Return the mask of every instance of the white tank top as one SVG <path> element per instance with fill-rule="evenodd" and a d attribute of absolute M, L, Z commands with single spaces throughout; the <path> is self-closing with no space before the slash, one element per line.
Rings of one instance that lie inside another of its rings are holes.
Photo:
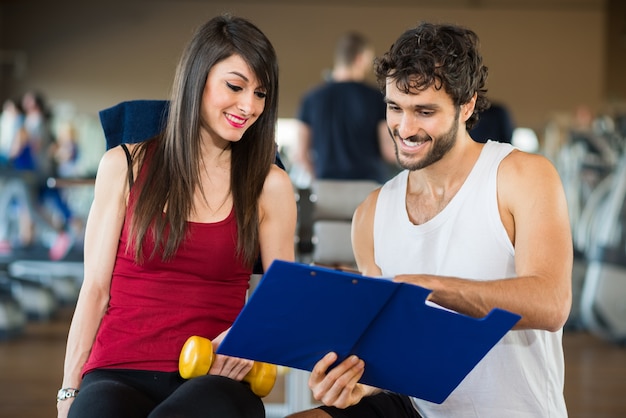
<path fill-rule="evenodd" d="M 403 171 L 383 186 L 378 197 L 374 222 L 374 259 L 385 277 L 392 277 L 398 274 L 431 274 L 479 280 L 491 280 L 515 276 L 514 250 L 499 216 L 497 197 L 497 173 L 500 162 L 514 149 L 511 145 L 489 141 L 484 147 L 475 165 L 459 191 L 441 212 L 424 224 L 415 225 L 410 222 L 405 205 L 408 171 Z M 564 376 L 564 362 L 562 346 L 562 331 L 523 330 L 508 332 L 471 372 L 441 405 L 418 399 L 412 400 L 423 417 L 527 418 L 531 417 L 552 418 L 568 417 L 563 396 Z M 410 332 L 399 324 L 399 332 Z"/>

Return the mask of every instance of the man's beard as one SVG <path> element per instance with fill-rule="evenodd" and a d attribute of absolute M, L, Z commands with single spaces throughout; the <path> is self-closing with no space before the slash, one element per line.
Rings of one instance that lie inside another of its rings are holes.
<path fill-rule="evenodd" d="M 425 157 L 417 161 L 403 160 L 400 155 L 398 146 L 396 140 L 402 140 L 398 134 L 397 130 L 394 130 L 393 135 L 395 139 L 394 142 L 396 157 L 398 163 L 401 168 L 413 171 L 422 169 L 442 159 L 455 144 L 459 125 L 457 115 L 449 130 L 440 136 L 435 138 L 433 138 L 427 134 L 420 136 L 415 135 L 404 139 L 410 140 L 415 139 L 419 142 L 431 140 L 433 146 Z"/>

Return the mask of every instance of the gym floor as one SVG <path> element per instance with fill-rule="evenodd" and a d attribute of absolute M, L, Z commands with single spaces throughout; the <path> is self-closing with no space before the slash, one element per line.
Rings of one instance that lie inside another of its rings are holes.
<path fill-rule="evenodd" d="M 0 417 L 13 418 L 39 418 L 56 416 L 55 401 L 56 392 L 61 382 L 65 340 L 72 313 L 70 309 L 64 308 L 53 318 L 46 321 L 30 321 L 21 336 L 7 341 L 0 341 Z M 564 344 L 566 364 L 566 376 L 565 393 L 570 418 L 617 418 L 626 416 L 626 347 L 609 343 L 582 331 L 567 331 L 564 336 Z M 274 390 L 266 399 L 269 403 L 280 403 L 284 401 L 284 383 L 280 376 Z"/>

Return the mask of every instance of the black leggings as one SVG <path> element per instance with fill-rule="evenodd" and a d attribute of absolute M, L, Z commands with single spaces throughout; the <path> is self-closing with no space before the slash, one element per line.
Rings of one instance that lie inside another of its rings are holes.
<path fill-rule="evenodd" d="M 198 417 L 235 418 L 265 418 L 264 406 L 260 398 L 252 392 L 247 384 L 221 376 L 207 375 L 184 381 L 177 372 L 170 373 L 128 370 L 96 370 L 85 375 L 78 394 L 71 407 L 68 418 L 190 418 Z"/>
<path fill-rule="evenodd" d="M 413 406 L 410 397 L 388 392 L 382 392 L 375 395 L 365 397 L 356 405 L 343 409 L 332 407 L 323 406 L 317 407 L 334 418 L 420 418 L 420 415 Z"/>

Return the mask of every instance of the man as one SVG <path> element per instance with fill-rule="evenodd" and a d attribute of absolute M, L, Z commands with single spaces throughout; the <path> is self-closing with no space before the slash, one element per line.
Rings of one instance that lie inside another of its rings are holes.
<path fill-rule="evenodd" d="M 487 70 L 477 49 L 478 39 L 475 33 L 463 27 L 425 23 L 405 32 L 376 64 L 377 78 L 385 92 L 388 125 L 393 136 L 398 162 L 404 171 L 375 191 L 358 207 L 353 220 L 353 246 L 359 269 L 364 275 L 394 277 L 394 281 L 412 283 L 432 290 L 429 302 L 474 317 L 483 317 L 495 307 L 521 314 L 521 319 L 467 376 L 441 405 L 412 398 L 415 408 L 422 417 L 474 417 L 487 418 L 567 417 L 563 394 L 564 363 L 561 339 L 571 302 L 572 241 L 564 192 L 556 170 L 544 157 L 521 152 L 508 144 L 491 141 L 484 144 L 473 141 L 468 132 L 477 121 L 477 113 L 487 106 L 485 85 Z M 352 413 L 381 390 L 357 383 L 366 367 L 362 360 L 352 357 L 330 369 L 337 356 L 329 352 L 313 369 L 309 382 L 315 398 L 329 407 L 294 415 L 300 417 L 371 417 L 397 416 L 393 410 Z M 412 332 L 399 324 L 397 332 Z"/>
<path fill-rule="evenodd" d="M 329 80 L 306 94 L 298 112 L 298 142 L 294 159 L 307 173 L 312 179 L 373 180 L 382 184 L 393 175 L 391 164 L 395 163 L 395 156 L 392 143 L 385 122 L 385 107 L 380 91 L 365 82 L 367 75 L 372 69 L 374 50 L 366 38 L 359 33 L 349 32 L 340 38 L 336 46 L 334 65 Z"/>

